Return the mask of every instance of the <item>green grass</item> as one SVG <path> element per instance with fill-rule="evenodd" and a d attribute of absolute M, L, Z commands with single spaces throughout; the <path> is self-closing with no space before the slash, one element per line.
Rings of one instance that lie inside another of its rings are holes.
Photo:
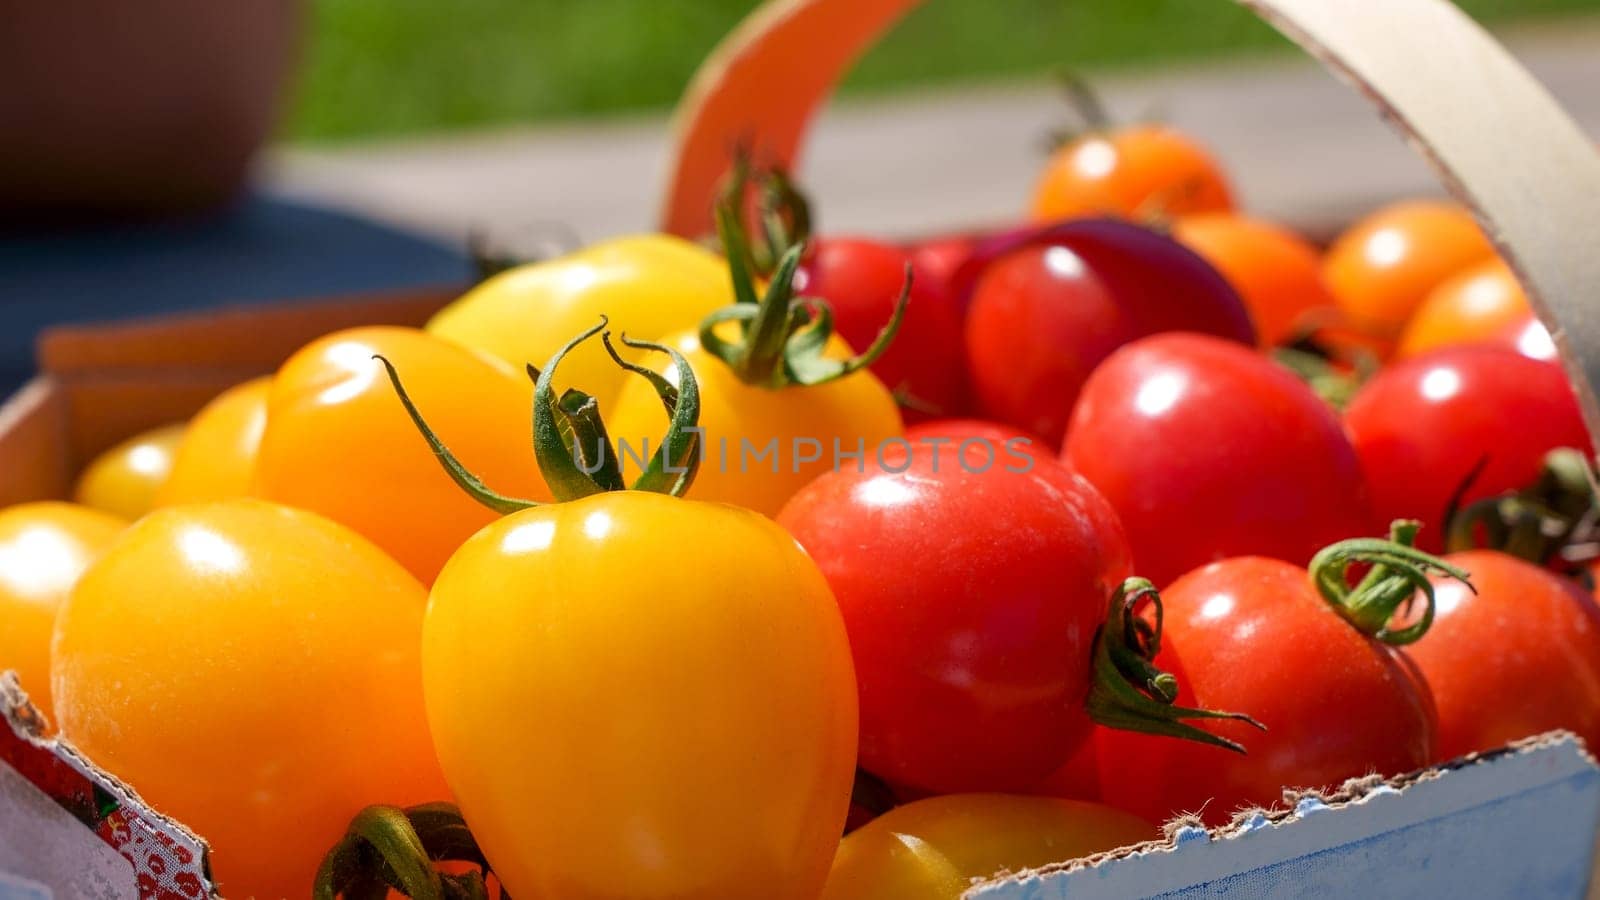
<path fill-rule="evenodd" d="M 311 32 L 286 131 L 294 139 L 337 139 L 438 131 L 520 122 L 533 122 L 670 107 L 701 58 L 753 5 L 752 0 L 311 0 Z M 862 61 L 843 86 L 847 92 L 1042 73 L 1066 64 L 1095 69 L 1285 47 L 1285 42 L 1241 7 L 1214 0 L 934 0 L 916 11 Z M 1486 22 L 1600 9 L 1600 0 L 1459 0 L 1468 11 Z"/>

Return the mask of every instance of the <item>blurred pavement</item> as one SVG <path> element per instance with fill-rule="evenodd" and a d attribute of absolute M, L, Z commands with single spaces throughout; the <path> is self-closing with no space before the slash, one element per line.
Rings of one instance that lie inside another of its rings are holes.
<path fill-rule="evenodd" d="M 340 147 L 289 147 L 268 155 L 265 184 L 279 194 L 340 207 L 456 241 L 472 227 L 509 230 L 535 222 L 564 221 L 586 240 L 651 227 L 661 197 L 668 118 L 659 116 Z M 969 87 L 845 100 L 820 116 L 799 174 L 818 205 L 824 229 L 915 236 L 963 226 L 1000 223 L 1021 212 L 1042 159 L 1043 134 L 1067 115 L 1056 88 L 1043 81 L 1003 86 Z M 1155 114 L 1202 137 L 1231 170 L 1244 206 L 1263 214 L 1310 227 L 1345 220 L 1390 197 L 1439 190 L 1428 171 L 1363 100 L 1307 59 L 1286 56 L 1262 61 L 1215 63 L 1094 79 L 1114 113 L 1127 118 Z M 1600 135 L 1600 19 L 1508 29 L 1501 38 L 1593 134 Z"/>

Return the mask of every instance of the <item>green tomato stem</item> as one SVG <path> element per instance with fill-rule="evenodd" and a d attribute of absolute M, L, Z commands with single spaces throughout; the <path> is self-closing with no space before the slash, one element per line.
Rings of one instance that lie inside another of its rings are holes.
<path fill-rule="evenodd" d="M 1319 551 L 1308 566 L 1309 575 L 1321 595 L 1337 612 L 1360 631 L 1382 642 L 1397 646 L 1412 643 L 1424 636 L 1435 617 L 1435 592 L 1429 574 L 1439 574 L 1454 578 L 1473 589 L 1467 572 L 1413 546 L 1420 524 L 1413 520 L 1396 520 L 1391 526 L 1390 539 L 1361 538 L 1338 542 Z M 1408 608 L 1419 593 L 1423 599 L 1423 610 L 1414 623 L 1394 630 L 1389 625 L 1401 608 Z M 1372 566 L 1360 582 L 1352 587 L 1347 574 L 1351 566 L 1360 563 Z"/>

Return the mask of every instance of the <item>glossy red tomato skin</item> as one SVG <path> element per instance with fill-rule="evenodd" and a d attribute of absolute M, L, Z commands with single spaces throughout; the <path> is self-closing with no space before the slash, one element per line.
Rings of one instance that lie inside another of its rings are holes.
<path fill-rule="evenodd" d="M 870 368 L 890 390 L 906 395 L 912 401 L 904 406 L 904 415 L 910 420 L 961 413 L 967 406 L 967 378 L 961 362 L 962 320 L 949 296 L 945 280 L 914 265 L 911 253 L 893 245 L 863 238 L 838 237 L 815 239 L 795 281 L 798 292 L 827 300 L 833 311 L 837 333 L 858 352 L 868 348 L 890 319 L 904 285 L 907 264 L 913 264 L 912 291 L 904 317 L 893 343 Z"/>
<path fill-rule="evenodd" d="M 1334 412 L 1292 374 L 1249 348 L 1203 335 L 1169 334 L 1145 338 L 1118 351 L 1095 371 L 1080 396 L 1063 450 L 1065 462 L 1095 485 L 1117 511 L 1128 534 L 1140 574 L 1162 587 L 1192 568 L 1229 556 L 1264 555 L 1303 565 L 1326 543 L 1376 532 L 1359 464 Z"/>
<path fill-rule="evenodd" d="M 1246 755 L 1203 744 L 1106 729 L 1096 731 L 1103 801 L 1161 822 L 1179 812 L 1200 811 L 1207 824 L 1225 823 L 1238 808 L 1278 803 L 1284 788 L 1321 788 L 1375 771 L 1389 776 L 1421 767 L 1433 760 L 1437 722 L 1426 686 L 1400 653 L 1356 631 L 1317 594 L 1304 568 L 1262 557 L 1238 557 L 1209 565 L 1190 573 L 1161 592 L 1165 614 L 1163 642 L 1155 664 L 1180 677 L 1180 704 L 1247 713 L 1267 727 L 1263 732 L 1238 722 L 1199 722 L 1198 726 L 1245 745 Z"/>
<path fill-rule="evenodd" d="M 1470 572 L 1476 593 L 1455 580 L 1435 579 L 1436 616 L 1428 632 L 1404 651 L 1429 683 L 1440 715 L 1437 762 L 1500 746 L 1510 741 L 1562 727 L 1578 734 L 1592 748 L 1600 745 L 1600 611 L 1593 598 L 1574 582 L 1535 565 L 1495 551 L 1477 550 L 1447 555 L 1446 560 Z"/>
<path fill-rule="evenodd" d="M 1093 369 L 1118 347 L 1149 334 L 1191 330 L 1254 345 L 1255 332 L 1239 296 L 1211 266 L 1173 240 L 1137 225 L 1105 220 L 1082 220 L 995 237 L 980 246 L 956 276 L 956 291 L 971 290 L 965 329 L 967 362 L 978 407 L 987 416 L 1033 432 L 1054 443 L 1060 440 L 1079 391 Z"/>
<path fill-rule="evenodd" d="M 1464 496 L 1464 503 L 1522 487 L 1536 479 L 1546 452 L 1557 447 L 1591 447 L 1574 395 L 1562 370 L 1556 363 L 1530 359 L 1511 349 L 1493 346 L 1465 346 L 1446 348 L 1392 365 L 1376 375 L 1357 392 L 1346 410 L 1345 421 L 1362 464 L 1380 520 L 1411 517 L 1424 523 L 1417 545 L 1433 551 L 1443 546 L 1443 518 L 1450 499 L 1480 460 L 1488 460 Z"/>
<path fill-rule="evenodd" d="M 952 454 L 911 453 L 904 472 L 844 469 L 819 477 L 790 501 L 778 518 L 818 563 L 840 603 L 855 660 L 861 701 L 861 766 L 890 782 L 928 791 L 1024 790 L 1044 780 L 1083 744 L 1091 725 L 1084 711 L 1092 641 L 1114 589 L 1130 572 L 1129 552 L 1114 513 L 1093 488 L 1047 457 L 1035 460 L 1028 471 L 1007 471 L 1005 459 L 981 474 L 957 463 Z"/>
<path fill-rule="evenodd" d="M 962 234 L 924 240 L 910 247 L 910 254 L 919 276 L 932 277 L 946 292 L 951 289 L 955 274 L 971 255 L 979 240 L 978 236 Z"/>

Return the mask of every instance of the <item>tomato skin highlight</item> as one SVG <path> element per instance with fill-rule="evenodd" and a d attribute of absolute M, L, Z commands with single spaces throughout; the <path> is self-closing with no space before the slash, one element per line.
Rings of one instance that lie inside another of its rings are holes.
<path fill-rule="evenodd" d="M 1532 564 L 1495 551 L 1477 550 L 1451 554 L 1445 560 L 1470 572 L 1476 594 L 1452 579 L 1435 579 L 1436 617 L 1426 635 L 1403 650 L 1426 678 L 1438 707 L 1439 739 L 1435 762 L 1501 746 L 1508 742 L 1558 728 L 1574 731 L 1590 746 L 1600 746 L 1600 607 L 1576 583 Z"/>
<path fill-rule="evenodd" d="M 1365 473 L 1380 520 L 1411 518 L 1424 522 L 1417 546 L 1433 552 L 1443 546 L 1444 515 L 1451 498 L 1481 460 L 1488 460 L 1463 496 L 1462 504 L 1523 487 L 1538 477 L 1546 452 L 1563 446 L 1587 450 L 1591 444 L 1566 375 L 1557 364 L 1530 359 L 1508 348 L 1478 345 L 1447 348 L 1394 364 L 1379 372 L 1358 391 L 1346 409 L 1345 421 Z"/>
<path fill-rule="evenodd" d="M 1170 127 L 1161 125 L 1134 125 L 1106 133 L 1094 133 L 1064 145 L 1051 156 L 1033 193 L 1031 216 L 1034 220 L 1043 221 L 1098 215 L 1112 215 L 1132 218 L 1153 212 L 1171 215 L 1231 211 L 1233 202 L 1226 176 L 1210 154 L 1190 137 Z"/>
<path fill-rule="evenodd" d="M 1107 729 L 1096 731 L 1103 801 L 1159 822 L 1182 812 L 1200 812 L 1207 824 L 1223 824 L 1240 807 L 1278 804 L 1284 788 L 1323 788 L 1371 772 L 1392 775 L 1425 766 L 1435 759 L 1437 721 L 1427 687 L 1402 654 L 1352 628 L 1316 591 L 1305 569 L 1279 560 L 1242 556 L 1203 566 L 1162 590 L 1164 635 L 1155 665 L 1179 677 L 1179 704 L 1247 713 L 1267 728 L 1260 732 L 1238 722 L 1195 721 L 1196 726 L 1242 743 L 1249 753 L 1242 755 L 1208 745 Z"/>
<path fill-rule="evenodd" d="M 75 503 L 130 520 L 139 518 L 157 505 L 158 495 L 172 471 L 175 452 L 185 433 L 184 424 L 173 424 L 143 432 L 107 450 L 90 462 L 75 484 L 73 499 Z"/>
<path fill-rule="evenodd" d="M 425 590 L 406 570 L 353 532 L 319 516 L 254 499 L 159 509 L 133 525 L 81 578 L 57 618 L 52 647 L 52 682 L 62 735 L 160 809 L 192 827 L 209 841 L 220 888 L 228 896 L 305 897 L 322 857 L 357 811 L 373 802 L 405 805 L 447 798 L 424 720 L 419 654 Z"/>
<path fill-rule="evenodd" d="M 466 541 L 435 583 L 422 639 L 428 717 L 443 769 L 481 846 L 513 896 L 577 898 L 712 898 L 742 896 L 759 884 L 764 897 L 816 897 L 845 822 L 857 742 L 856 692 L 846 635 L 825 580 L 790 537 L 769 520 L 746 510 L 638 492 L 615 492 L 520 512 L 499 520 Z"/>
<path fill-rule="evenodd" d="M 1325 544 L 1377 530 L 1357 457 L 1333 411 L 1292 374 L 1249 348 L 1203 335 L 1169 334 L 1145 338 L 1118 351 L 1093 373 L 1078 401 L 1062 454 L 1068 465 L 1095 485 L 1116 510 L 1126 530 L 1140 574 L 1161 588 L 1183 573 L 1211 561 L 1238 555 L 1263 555 L 1304 565 Z"/>
<path fill-rule="evenodd" d="M 271 377 L 262 377 L 235 386 L 221 393 L 194 416 L 174 452 L 171 472 L 157 493 L 157 505 L 206 502 L 249 496 L 255 465 L 266 422 L 267 402 L 271 385 Z"/>
<path fill-rule="evenodd" d="M 1083 708 L 1088 690 L 1092 641 L 1115 589 L 1130 573 L 1129 551 L 1113 512 L 1093 488 L 1048 458 L 1034 459 L 1028 471 L 1008 471 L 1004 451 L 986 472 L 959 461 L 951 449 L 936 455 L 919 449 L 897 463 L 906 471 L 844 469 L 819 477 L 790 501 L 778 518 L 817 562 L 833 590 L 849 633 L 860 690 L 862 767 L 892 783 L 935 792 L 1030 789 L 1062 764 L 1087 738 L 1090 722 Z"/>

